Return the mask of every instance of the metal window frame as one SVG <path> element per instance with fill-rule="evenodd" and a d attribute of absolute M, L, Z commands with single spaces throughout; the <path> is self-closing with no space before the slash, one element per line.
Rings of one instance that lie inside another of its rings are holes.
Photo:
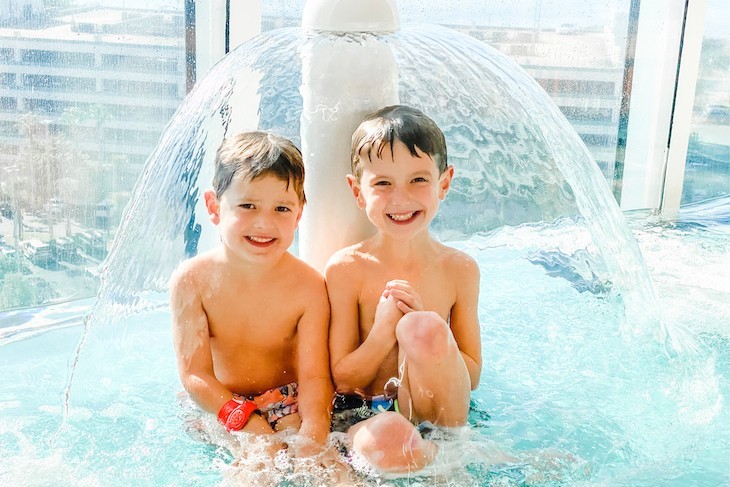
<path fill-rule="evenodd" d="M 185 0 L 186 46 L 188 69 L 188 92 L 192 89 L 193 85 L 217 62 L 226 54 L 247 40 L 261 32 L 261 0 L 232 1 L 228 0 Z"/>
<path fill-rule="evenodd" d="M 685 0 L 685 13 L 680 43 L 675 90 L 668 139 L 660 211 L 664 216 L 673 217 L 677 215 L 680 206 L 684 183 L 684 176 L 696 91 L 707 7 L 707 0 Z"/>
<path fill-rule="evenodd" d="M 669 218 L 678 212 L 681 196 L 692 112 L 706 8 L 706 0 L 642 0 L 637 36 L 636 56 L 634 64 L 633 91 L 631 98 L 631 115 L 628 119 L 622 187 L 620 202 L 622 210 L 645 209 L 658 209 Z"/>
<path fill-rule="evenodd" d="M 624 166 L 626 154 L 626 143 L 628 132 L 628 123 L 630 115 L 630 106 L 633 89 L 634 66 L 636 55 L 636 46 L 641 0 L 631 0 L 629 14 L 624 62 L 624 71 L 622 85 L 622 94 L 617 132 L 617 144 L 612 183 L 611 188 L 616 200 L 620 202 L 623 188 Z"/>

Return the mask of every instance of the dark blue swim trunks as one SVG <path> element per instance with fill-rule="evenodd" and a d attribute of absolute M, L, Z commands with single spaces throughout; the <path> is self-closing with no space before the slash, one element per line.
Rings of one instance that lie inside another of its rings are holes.
<path fill-rule="evenodd" d="M 391 396 L 381 395 L 368 398 L 353 394 L 336 394 L 333 403 L 332 426 L 332 430 L 344 432 L 351 426 L 364 420 L 386 411 L 392 411 L 399 412 L 397 396 Z"/>

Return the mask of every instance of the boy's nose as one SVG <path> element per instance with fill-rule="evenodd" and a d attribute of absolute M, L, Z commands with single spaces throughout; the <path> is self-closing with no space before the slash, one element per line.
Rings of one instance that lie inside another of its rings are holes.
<path fill-rule="evenodd" d="M 257 215 L 254 221 L 255 228 L 260 229 L 267 229 L 271 227 L 271 218 L 267 215 L 262 212 Z"/>
<path fill-rule="evenodd" d="M 392 201 L 397 202 L 404 202 L 408 200 L 408 194 L 407 189 L 400 186 L 395 186 L 392 191 L 391 195 Z"/>

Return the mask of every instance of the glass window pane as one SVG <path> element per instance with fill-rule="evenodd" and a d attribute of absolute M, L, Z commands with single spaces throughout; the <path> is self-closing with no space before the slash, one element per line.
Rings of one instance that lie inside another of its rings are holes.
<path fill-rule="evenodd" d="M 708 0 L 703 40 L 687 156 L 681 205 L 730 194 L 730 29 L 730 12 L 724 0 Z"/>
<path fill-rule="evenodd" d="M 98 286 L 98 267 L 107 254 L 135 182 L 166 125 L 185 94 L 184 0 L 77 2 L 25 2 L 26 9 L 0 9 L 0 211 L 0 309 L 30 306 L 94 295 Z"/>
<path fill-rule="evenodd" d="M 515 0 L 508 2 L 489 2 L 481 0 L 398 0 L 398 6 L 402 23 L 413 22 L 439 24 L 472 36 L 500 50 L 514 59 L 546 90 L 586 144 L 609 183 L 613 180 L 615 167 L 630 6 L 630 0 Z M 262 0 L 263 15 L 262 30 L 299 25 L 303 1 Z"/>

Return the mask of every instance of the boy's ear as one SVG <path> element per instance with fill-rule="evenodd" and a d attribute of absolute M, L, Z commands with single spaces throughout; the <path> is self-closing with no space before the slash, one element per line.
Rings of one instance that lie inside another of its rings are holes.
<path fill-rule="evenodd" d="M 447 193 L 450 187 L 451 182 L 454 174 L 454 165 L 449 165 L 439 178 L 439 199 L 444 200 Z"/>
<path fill-rule="evenodd" d="M 299 206 L 298 214 L 296 218 L 296 224 L 298 227 L 298 225 L 303 213 L 304 206 L 305 205 L 301 204 Z"/>
<path fill-rule="evenodd" d="M 220 206 L 217 198 L 213 190 L 206 190 L 204 193 L 204 197 L 206 208 L 208 212 L 211 222 L 215 225 L 219 224 L 220 220 Z"/>
<path fill-rule="evenodd" d="M 364 200 L 362 194 L 361 188 L 358 180 L 351 174 L 347 174 L 347 181 L 350 188 L 359 208 L 364 209 L 366 205 Z"/>

